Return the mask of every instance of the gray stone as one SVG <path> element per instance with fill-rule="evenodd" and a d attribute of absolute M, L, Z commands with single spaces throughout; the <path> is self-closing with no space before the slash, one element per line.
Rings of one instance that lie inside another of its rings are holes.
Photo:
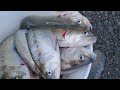
<path fill-rule="evenodd" d="M 88 79 L 100 79 L 101 75 L 102 71 L 103 73 L 105 62 L 105 57 L 104 53 L 98 50 L 96 50 L 94 51 L 97 56 L 96 61 L 93 62 L 90 73 L 88 77 Z"/>
<path fill-rule="evenodd" d="M 120 47 L 114 47 L 114 53 L 119 54 L 120 52 Z"/>

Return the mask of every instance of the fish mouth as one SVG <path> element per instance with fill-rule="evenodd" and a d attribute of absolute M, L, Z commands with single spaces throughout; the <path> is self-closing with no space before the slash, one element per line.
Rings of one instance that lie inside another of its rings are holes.
<path fill-rule="evenodd" d="M 90 22 L 87 18 L 83 16 L 84 21 L 83 21 L 85 25 L 87 30 L 89 31 L 93 29 L 91 28 L 93 28 L 91 23 Z"/>
<path fill-rule="evenodd" d="M 90 42 L 90 44 L 95 43 L 97 41 L 97 37 L 93 36 L 89 37 L 87 37 L 84 39 L 88 42 Z M 89 45 L 89 44 L 88 43 L 88 45 Z"/>
<path fill-rule="evenodd" d="M 95 54 L 91 56 L 90 61 L 93 62 L 95 61 L 97 56 L 95 55 L 97 54 Z"/>
<path fill-rule="evenodd" d="M 88 55 L 90 55 L 86 57 L 89 58 L 91 62 L 94 62 L 95 61 L 97 56 L 93 51 L 93 45 L 91 43 L 90 45 L 82 46 L 85 48 L 91 51 Z"/>
<path fill-rule="evenodd" d="M 78 43 L 77 47 L 79 47 L 79 45 L 83 46 L 84 47 L 89 46 L 87 45 L 94 44 L 97 40 L 98 39 L 94 36 L 90 37 L 85 37 L 79 42 L 81 43 Z"/>
<path fill-rule="evenodd" d="M 89 37 L 89 40 L 94 41 L 94 43 L 95 43 L 97 39 L 94 35 L 93 37 Z"/>

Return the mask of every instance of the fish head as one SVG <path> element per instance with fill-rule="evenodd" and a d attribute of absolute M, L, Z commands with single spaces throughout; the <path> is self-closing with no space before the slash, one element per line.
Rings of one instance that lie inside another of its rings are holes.
<path fill-rule="evenodd" d="M 77 11 L 71 11 L 73 12 L 71 16 L 71 18 L 75 24 L 76 23 L 78 26 L 79 27 L 81 28 L 79 29 L 87 30 L 88 31 L 92 29 L 92 25 L 88 19 L 88 18 L 84 16 Z"/>
<path fill-rule="evenodd" d="M 78 43 L 78 48 L 80 44 L 81 46 L 86 46 L 86 45 L 89 45 L 95 43 L 97 41 L 97 37 L 93 35 L 93 33 L 90 32 L 90 31 L 77 31 L 77 32 L 75 31 L 75 33 L 73 34 L 74 35 L 72 40 L 75 40 L 73 41 L 74 42 L 76 43 L 76 47 Z M 72 33 L 71 33 L 72 34 Z M 75 35 L 74 34 L 75 34 Z"/>
<path fill-rule="evenodd" d="M 84 65 L 91 63 L 96 60 L 96 54 L 90 50 L 84 47 L 81 47 L 77 48 L 70 48 L 64 49 L 66 48 L 61 49 L 61 58 L 62 62 L 61 60 L 62 71 L 68 71 L 74 69 L 75 69 Z"/>
<path fill-rule="evenodd" d="M 41 69 L 39 70 L 41 71 L 40 74 L 44 79 L 59 79 L 60 77 L 60 59 L 59 55 L 52 53 L 50 54 L 46 54 L 43 60 L 43 62 L 40 66 Z"/>
<path fill-rule="evenodd" d="M 96 55 L 94 52 L 84 47 L 82 47 L 80 48 L 79 57 L 80 61 L 83 62 L 83 61 L 88 62 L 88 61 L 91 62 L 95 61 L 97 56 Z"/>
<path fill-rule="evenodd" d="M 71 46 L 74 46 L 79 47 L 89 45 L 95 43 L 97 41 L 97 37 L 96 37 L 89 31 L 85 31 L 83 30 L 79 31 L 78 29 L 72 30 L 68 29 L 64 37 L 66 42 L 68 43 L 68 48 L 70 43 Z M 64 41 L 64 40 L 63 39 L 63 41 Z"/>
<path fill-rule="evenodd" d="M 2 67 L 2 71 L 1 78 L 4 79 L 30 79 L 30 76 L 28 68 L 25 66 L 8 66 L 6 65 Z"/>
<path fill-rule="evenodd" d="M 92 30 L 93 26 L 92 28 L 92 25 L 88 19 L 88 18 L 82 15 L 81 23 L 80 26 L 84 28 L 84 29 L 89 31 Z"/>
<path fill-rule="evenodd" d="M 79 27 L 79 29 L 88 30 L 88 31 L 92 29 L 92 26 L 89 20 L 88 19 L 88 18 L 81 14 L 77 11 L 62 11 L 64 12 L 60 12 L 60 15 L 64 17 L 69 17 L 72 22 L 71 21 L 71 25 L 75 25 Z"/>
<path fill-rule="evenodd" d="M 94 34 L 88 31 L 84 31 L 80 33 L 81 35 L 81 39 L 80 40 L 81 46 L 83 43 L 83 46 L 89 45 L 95 43 L 97 41 L 97 37 L 93 35 Z"/>

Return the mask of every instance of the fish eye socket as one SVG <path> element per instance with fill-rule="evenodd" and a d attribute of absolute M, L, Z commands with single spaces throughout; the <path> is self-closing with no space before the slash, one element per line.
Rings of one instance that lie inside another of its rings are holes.
<path fill-rule="evenodd" d="M 80 55 L 80 60 L 84 60 L 84 56 L 82 55 Z"/>
<path fill-rule="evenodd" d="M 81 20 L 76 18 L 76 19 L 73 20 L 78 24 L 81 24 Z"/>

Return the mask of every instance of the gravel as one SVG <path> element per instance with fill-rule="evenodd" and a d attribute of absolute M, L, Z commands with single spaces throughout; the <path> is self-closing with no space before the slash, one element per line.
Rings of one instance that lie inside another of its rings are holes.
<path fill-rule="evenodd" d="M 120 11 L 83 11 L 85 12 L 81 11 L 80 12 L 80 13 L 87 17 L 90 21 L 93 26 L 93 30 L 91 31 L 95 34 L 94 35 L 98 37 L 97 41 L 94 45 L 94 50 L 98 49 L 98 50 L 102 51 L 105 55 L 106 56 L 105 63 L 105 68 L 102 74 L 102 79 L 120 79 L 120 29 L 119 31 L 120 27 Z"/>

